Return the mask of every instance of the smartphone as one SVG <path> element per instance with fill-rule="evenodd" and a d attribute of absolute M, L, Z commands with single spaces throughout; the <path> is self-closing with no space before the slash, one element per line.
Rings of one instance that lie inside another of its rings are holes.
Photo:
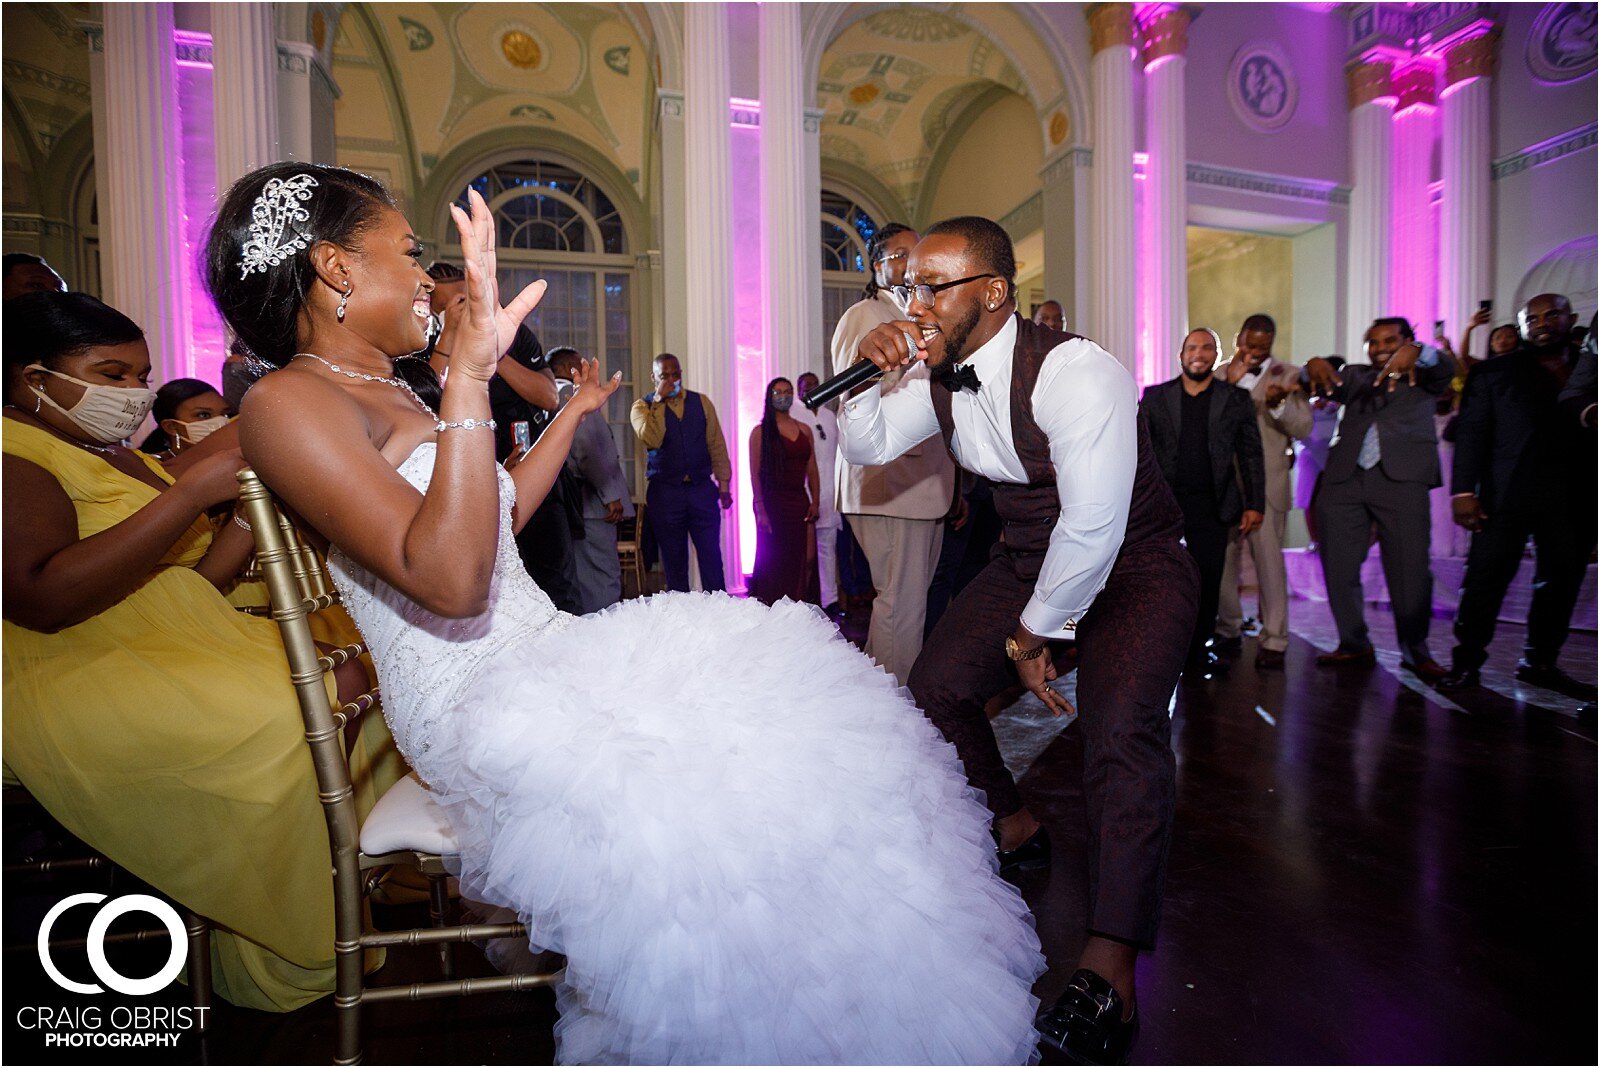
<path fill-rule="evenodd" d="M 1444 336 L 1445 320 L 1441 319 L 1435 320 L 1434 327 L 1434 333 L 1436 337 L 1440 337 Z"/>
<path fill-rule="evenodd" d="M 1492 300 L 1480 300 L 1478 304 L 1479 311 L 1488 312 L 1492 310 Z"/>
<path fill-rule="evenodd" d="M 512 427 L 514 444 L 515 449 L 520 452 L 525 451 L 531 447 L 531 438 L 529 421 L 519 420 L 514 422 Z"/>

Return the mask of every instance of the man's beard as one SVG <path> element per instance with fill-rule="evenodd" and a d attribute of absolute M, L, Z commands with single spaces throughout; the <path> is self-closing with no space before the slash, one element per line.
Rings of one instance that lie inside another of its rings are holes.
<path fill-rule="evenodd" d="M 1192 381 L 1199 383 L 1208 380 L 1213 374 L 1213 368 L 1208 367 L 1198 372 L 1193 371 L 1187 368 L 1183 368 L 1183 374 Z"/>
<path fill-rule="evenodd" d="M 975 302 L 969 315 L 960 320 L 948 331 L 940 330 L 943 341 L 944 359 L 941 366 L 950 366 L 960 361 L 964 349 L 972 331 L 978 323 L 981 311 Z"/>

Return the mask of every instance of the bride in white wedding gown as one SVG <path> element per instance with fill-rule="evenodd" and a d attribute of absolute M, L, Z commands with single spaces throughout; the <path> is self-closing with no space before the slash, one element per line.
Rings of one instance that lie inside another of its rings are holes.
<path fill-rule="evenodd" d="M 379 184 L 339 168 L 279 163 L 242 178 L 221 207 L 207 250 L 208 285 L 230 325 L 258 356 L 282 367 L 251 389 L 240 420 L 244 455 L 283 500 L 329 542 L 329 567 L 378 664 L 386 717 L 400 747 L 442 804 L 459 839 L 464 894 L 516 910 L 535 944 L 567 955 L 556 1030 L 560 1060 L 571 1063 L 1025 1063 L 1035 1056 L 1033 983 L 1044 963 L 1022 899 L 997 874 L 988 813 L 966 783 L 953 752 L 903 693 L 812 608 L 784 601 L 773 608 L 719 594 L 662 594 L 580 618 L 559 613 L 522 567 L 511 534 L 549 489 L 579 421 L 617 388 L 586 364 L 577 393 L 511 474 L 494 463 L 487 393 L 502 337 L 538 303 L 540 283 L 500 310 L 494 286 L 493 219 L 474 192 L 469 215 L 454 208 L 470 282 L 466 321 L 457 332 L 439 414 L 395 378 L 391 357 L 424 347 L 428 280 L 407 224 Z"/>

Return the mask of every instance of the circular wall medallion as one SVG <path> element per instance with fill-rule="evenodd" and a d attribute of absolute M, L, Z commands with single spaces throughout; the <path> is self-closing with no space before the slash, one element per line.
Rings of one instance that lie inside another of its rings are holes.
<path fill-rule="evenodd" d="M 538 66 L 542 58 L 542 50 L 536 41 L 528 34 L 520 30 L 510 30 L 501 39 L 501 49 L 506 59 L 511 65 L 523 69 L 532 69 Z"/>
<path fill-rule="evenodd" d="M 871 103 L 879 97 L 882 91 L 879 85 L 872 82 L 863 82 L 848 90 L 847 97 L 851 104 L 857 107 L 861 107 Z"/>
<path fill-rule="evenodd" d="M 1282 128 L 1293 116 L 1297 102 L 1297 81 L 1287 57 L 1277 46 L 1267 42 L 1253 42 L 1242 47 L 1236 54 L 1229 70 L 1228 95 L 1235 112 L 1242 121 L 1256 129 L 1269 132 Z"/>
<path fill-rule="evenodd" d="M 1060 145 L 1065 139 L 1068 131 L 1068 120 L 1062 111 L 1056 111 L 1052 116 L 1049 123 L 1048 132 L 1049 139 L 1052 146 Z"/>
<path fill-rule="evenodd" d="M 1556 84 L 1574 81 L 1595 71 L 1597 56 L 1597 13 L 1595 5 L 1590 3 L 1547 3 L 1536 19 L 1528 39 L 1526 61 L 1531 72 L 1542 81 Z"/>

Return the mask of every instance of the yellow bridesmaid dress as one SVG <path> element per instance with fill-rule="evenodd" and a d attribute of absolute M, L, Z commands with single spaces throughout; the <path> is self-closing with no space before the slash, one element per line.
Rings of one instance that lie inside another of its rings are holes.
<path fill-rule="evenodd" d="M 124 868 L 214 922 L 213 962 L 215 991 L 234 1004 L 272 1011 L 289 1011 L 333 991 L 333 909 L 327 831 L 276 624 L 238 611 L 194 567 L 211 544 L 212 529 L 203 515 L 190 527 L 141 586 L 107 611 L 52 635 L 3 622 L 3 754 L 8 781 L 19 780 L 68 830 Z M 3 450 L 51 472 L 73 502 L 82 539 L 127 519 L 158 496 L 156 488 L 119 472 L 100 456 L 11 418 L 3 418 Z M 367 717 L 351 764 L 363 813 L 406 770 L 380 717 Z M 166 483 L 173 481 L 153 458 L 142 458 Z"/>

